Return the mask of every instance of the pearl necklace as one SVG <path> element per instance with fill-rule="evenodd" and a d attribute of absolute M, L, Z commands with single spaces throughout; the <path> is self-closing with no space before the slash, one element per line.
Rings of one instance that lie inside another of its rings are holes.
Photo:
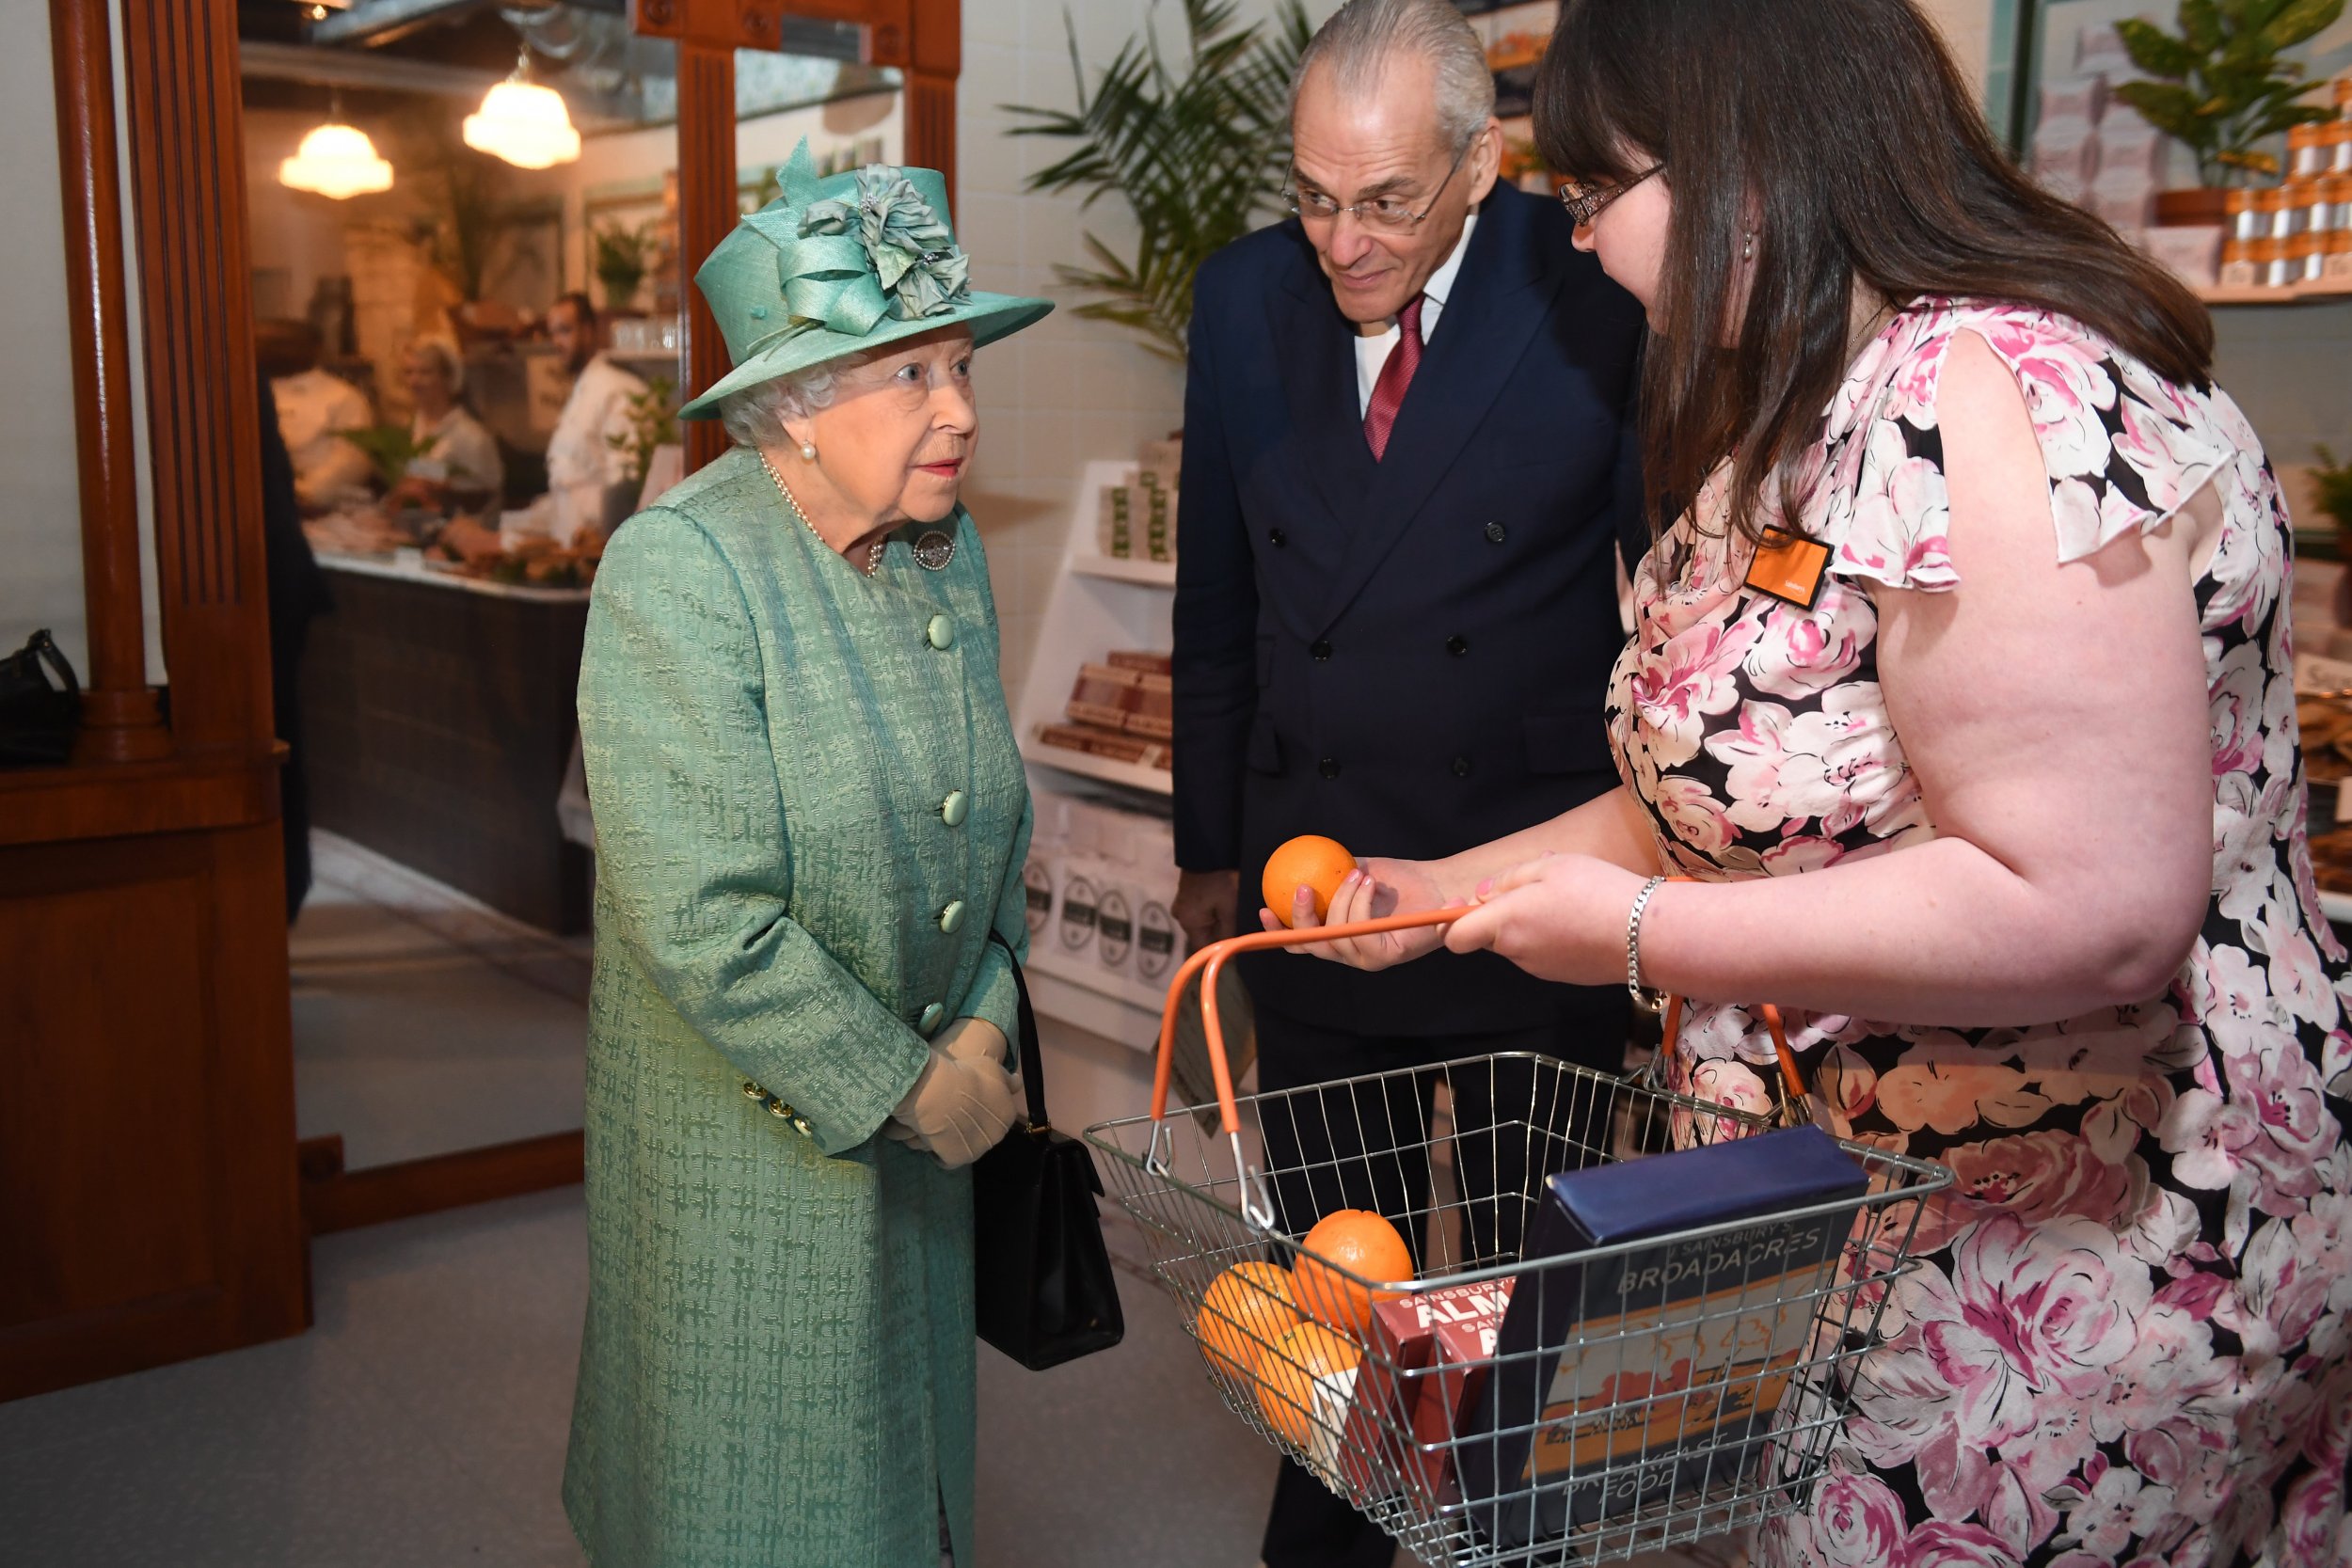
<path fill-rule="evenodd" d="M 759 461 L 789 509 L 818 541 L 829 550 L 833 549 L 807 516 L 780 473 L 763 450 L 758 452 Z M 877 540 L 868 546 L 862 573 L 870 578 L 876 576 L 886 550 L 887 538 Z"/>

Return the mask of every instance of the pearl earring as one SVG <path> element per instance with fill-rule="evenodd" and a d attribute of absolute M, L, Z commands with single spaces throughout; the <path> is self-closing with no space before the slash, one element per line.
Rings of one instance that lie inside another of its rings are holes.
<path fill-rule="evenodd" d="M 1754 231 L 1750 230 L 1744 234 L 1742 245 L 1741 259 L 1744 262 L 1753 259 Z"/>
<path fill-rule="evenodd" d="M 818 454 L 816 445 L 811 441 L 803 441 L 800 446 L 800 453 L 803 461 L 813 463 L 816 459 Z"/>

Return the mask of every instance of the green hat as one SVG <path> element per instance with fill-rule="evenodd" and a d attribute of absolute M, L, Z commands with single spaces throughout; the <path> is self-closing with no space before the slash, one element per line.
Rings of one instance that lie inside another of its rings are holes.
<path fill-rule="evenodd" d="M 726 395 L 843 356 L 949 325 L 969 325 L 977 347 L 1032 325 L 1053 309 L 1048 301 L 974 291 L 968 284 L 968 259 L 955 243 L 943 176 L 930 169 L 876 165 L 818 180 L 804 138 L 782 171 L 782 197 L 742 221 L 705 260 L 693 279 L 723 334 L 734 370 L 679 410 L 683 419 L 710 419 Z"/>

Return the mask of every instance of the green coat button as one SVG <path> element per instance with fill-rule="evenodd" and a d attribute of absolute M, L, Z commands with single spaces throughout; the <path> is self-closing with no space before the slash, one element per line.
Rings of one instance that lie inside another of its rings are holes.
<path fill-rule="evenodd" d="M 961 899 L 952 900 L 943 909 L 939 920 L 940 928 L 943 933 L 952 935 L 961 927 L 965 911 L 965 904 Z"/>
<path fill-rule="evenodd" d="M 934 1003 L 927 1006 L 922 1011 L 918 1025 L 919 1032 L 927 1036 L 937 1028 L 943 1018 L 945 1009 L 941 1004 Z"/>
<path fill-rule="evenodd" d="M 944 651 L 951 647 L 954 641 L 954 624 L 945 613 L 933 615 L 927 626 L 927 637 L 930 643 L 934 649 Z"/>
<path fill-rule="evenodd" d="M 966 818 L 968 812 L 968 798 L 962 790 L 950 791 L 942 802 L 941 814 L 946 826 L 951 829 L 960 827 Z"/>

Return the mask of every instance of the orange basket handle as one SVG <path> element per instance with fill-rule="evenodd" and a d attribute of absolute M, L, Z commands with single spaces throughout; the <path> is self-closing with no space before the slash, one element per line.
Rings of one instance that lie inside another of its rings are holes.
<path fill-rule="evenodd" d="M 1237 1136 L 1240 1125 L 1216 1000 L 1216 985 L 1226 960 L 1240 953 L 1337 941 L 1426 926 L 1450 924 L 1470 911 L 1464 908 L 1426 911 L 1299 931 L 1247 933 L 1211 943 L 1191 954 L 1171 979 L 1163 1009 L 1151 1112 L 1154 1123 L 1164 1119 L 1170 1085 L 1179 1004 L 1186 986 L 1205 970 L 1201 992 L 1203 1025 L 1224 1132 Z"/>
<path fill-rule="evenodd" d="M 1171 979 L 1163 1011 L 1151 1110 L 1152 1128 L 1144 1165 L 1156 1176 L 1173 1177 L 1167 1143 L 1166 1106 L 1171 1079 L 1177 1014 L 1184 990 L 1196 975 L 1200 975 L 1203 1031 L 1218 1101 L 1221 1127 L 1232 1152 L 1241 1212 L 1261 1230 L 1270 1232 L 1276 1228 L 1276 1212 L 1263 1173 L 1250 1169 L 1241 1142 L 1239 1116 L 1217 1005 L 1217 986 L 1226 961 L 1235 954 L 1340 940 L 1421 927 L 1450 924 L 1469 911 L 1454 907 L 1295 931 L 1247 933 L 1212 943 L 1190 955 Z"/>

